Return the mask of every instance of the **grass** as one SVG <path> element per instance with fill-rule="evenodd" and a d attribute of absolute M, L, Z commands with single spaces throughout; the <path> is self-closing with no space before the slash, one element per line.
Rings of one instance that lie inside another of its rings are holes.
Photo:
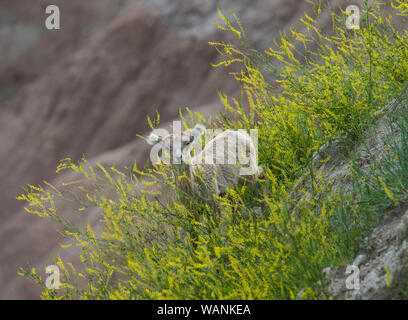
<path fill-rule="evenodd" d="M 239 187 L 216 199 L 221 208 L 217 214 L 205 202 L 192 198 L 188 207 L 177 201 L 177 188 L 170 168 L 159 164 L 139 171 L 136 165 L 125 173 L 116 169 L 92 165 L 85 160 L 75 163 L 68 159 L 62 161 L 57 171 L 74 170 L 78 178 L 69 185 L 70 189 L 51 186 L 29 186 L 19 199 L 26 201 L 28 212 L 59 221 L 67 238 L 80 249 L 83 266 L 75 268 L 57 257 L 55 262 L 62 272 L 61 290 L 48 290 L 37 270 L 22 269 L 21 274 L 33 279 L 43 287 L 42 298 L 47 299 L 295 299 L 330 298 L 325 289 L 322 270 L 327 267 L 345 264 L 364 244 L 364 239 L 387 213 L 402 208 L 406 202 L 408 117 L 401 112 L 395 121 L 400 129 L 400 139 L 394 133 L 389 136 L 389 150 L 383 158 L 372 163 L 369 174 L 351 165 L 349 190 L 327 178 L 330 173 L 315 170 L 314 154 L 340 140 L 353 159 L 353 152 L 365 139 L 364 133 L 375 126 L 379 118 L 377 111 L 391 99 L 400 95 L 408 74 L 408 39 L 406 33 L 399 33 L 392 24 L 392 16 L 386 16 L 381 5 L 375 1 L 370 7 L 366 1 L 361 29 L 350 31 L 344 28 L 345 16 L 337 15 L 332 10 L 333 34 L 327 34 L 319 28 L 319 11 L 312 17 L 305 15 L 297 28 L 282 36 L 279 43 L 264 52 L 258 52 L 248 47 L 244 31 L 236 16 L 225 17 L 220 11 L 221 28 L 236 36 L 236 43 L 210 43 L 226 58 L 218 67 L 239 63 L 242 67 L 241 72 L 234 74 L 242 89 L 241 98 L 231 99 L 220 93 L 225 109 L 214 122 L 190 111 L 183 119 L 186 128 L 192 127 L 197 119 L 208 127 L 224 129 L 258 129 L 259 162 L 266 168 L 265 178 L 251 187 Z M 59 201 L 77 201 L 80 213 L 96 207 L 101 209 L 100 229 L 96 234 L 89 225 L 83 230 L 58 215 Z M 395 14 L 407 14 L 408 7 L 401 1 L 394 1 Z M 272 83 L 265 80 L 270 72 L 276 76 Z M 321 0 L 316 8 L 328 10 Z M 153 127 L 159 124 L 156 119 L 150 122 Z M 255 212 L 254 207 L 262 207 L 261 212 Z M 278 60 L 280 68 L 273 67 Z M 103 191 L 109 185 L 110 192 Z"/>

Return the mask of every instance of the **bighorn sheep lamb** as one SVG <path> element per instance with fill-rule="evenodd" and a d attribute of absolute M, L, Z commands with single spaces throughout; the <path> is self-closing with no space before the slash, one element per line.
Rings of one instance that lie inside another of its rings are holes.
<path fill-rule="evenodd" d="M 197 125 L 191 130 L 187 130 L 179 134 L 169 134 L 164 130 L 154 130 L 147 139 L 148 144 L 155 145 L 167 156 L 165 163 L 169 163 L 177 168 L 179 176 L 182 176 L 185 172 L 187 177 L 190 181 L 186 181 L 182 184 L 178 181 L 178 186 L 182 188 L 182 191 L 192 196 L 203 196 L 213 204 L 212 194 L 219 195 L 226 193 L 227 187 L 232 188 L 245 182 L 253 184 L 262 173 L 262 167 L 257 165 L 257 150 L 253 140 L 244 130 L 235 131 L 231 130 L 227 130 L 217 135 L 207 143 L 202 150 L 202 138 L 206 132 L 205 126 Z M 195 156 L 190 155 L 193 149 L 196 153 Z M 207 133 L 213 131 L 207 129 Z M 180 179 L 176 178 L 176 182 Z"/>

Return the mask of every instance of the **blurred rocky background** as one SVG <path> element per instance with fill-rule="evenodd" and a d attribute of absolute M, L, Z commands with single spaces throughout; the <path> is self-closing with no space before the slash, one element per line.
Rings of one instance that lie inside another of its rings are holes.
<path fill-rule="evenodd" d="M 137 162 L 142 164 L 147 158 L 149 149 L 144 141 L 136 138 L 136 134 L 146 134 L 148 130 L 146 116 L 159 111 L 162 123 L 166 124 L 178 117 L 179 108 L 189 107 L 206 115 L 213 115 L 222 108 L 217 95 L 217 89 L 232 95 L 238 92 L 238 87 L 229 70 L 212 68 L 211 63 L 219 60 L 217 52 L 207 41 L 222 41 L 228 35 L 218 32 L 213 19 L 217 19 L 217 7 L 228 15 L 232 8 L 240 19 L 252 44 L 259 49 L 266 48 L 279 36 L 279 32 L 295 26 L 304 11 L 310 11 L 311 6 L 301 0 L 58 0 L 0 0 L 0 299 L 39 299 L 39 288 L 28 280 L 16 274 L 20 266 L 30 265 L 38 267 L 39 273 L 45 276 L 45 266 L 52 264 L 52 258 L 57 252 L 60 239 L 53 222 L 25 213 L 23 204 L 15 199 L 27 184 L 40 184 L 44 179 L 56 184 L 68 177 L 63 175 L 57 178 L 55 172 L 59 160 L 68 157 L 77 160 L 84 155 L 90 161 L 121 167 Z M 51 4 L 59 6 L 61 13 L 61 30 L 49 30 L 45 28 L 45 8 Z M 332 1 L 332 6 L 345 8 L 349 4 L 360 4 L 360 0 L 350 1 Z M 82 223 L 89 219 L 96 224 L 95 216 L 91 215 L 77 220 Z M 62 210 L 70 211 L 73 207 L 65 206 Z"/>

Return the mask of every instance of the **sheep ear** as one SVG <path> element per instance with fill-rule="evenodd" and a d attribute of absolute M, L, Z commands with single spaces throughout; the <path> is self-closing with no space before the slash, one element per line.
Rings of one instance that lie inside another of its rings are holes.
<path fill-rule="evenodd" d="M 192 142 L 194 140 L 205 132 L 206 128 L 202 125 L 201 124 L 197 124 L 191 131 Z"/>

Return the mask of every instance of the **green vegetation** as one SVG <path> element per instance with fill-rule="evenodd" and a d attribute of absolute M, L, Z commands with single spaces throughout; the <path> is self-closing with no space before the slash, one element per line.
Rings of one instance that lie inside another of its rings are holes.
<path fill-rule="evenodd" d="M 341 143 L 353 159 L 353 150 L 364 141 L 365 133 L 378 122 L 378 111 L 392 98 L 399 97 L 408 76 L 408 34 L 397 31 L 392 22 L 395 15 L 408 15 L 408 4 L 397 0 L 393 4 L 394 11 L 387 17 L 379 2 L 364 6 L 361 30 L 348 30 L 343 26 L 347 15 L 331 12 L 333 25 L 329 35 L 318 26 L 321 11 L 329 10 L 322 1 L 315 4 L 315 16 L 304 15 L 297 29 L 282 35 L 278 44 L 264 52 L 257 52 L 247 45 L 245 34 L 237 17 L 220 15 L 223 22 L 219 27 L 232 33 L 237 40 L 233 43 L 211 43 L 226 58 L 218 67 L 239 63 L 243 70 L 234 75 L 241 85 L 243 95 L 238 99 L 231 99 L 219 93 L 226 110 L 214 121 L 190 113 L 184 118 L 185 128 L 192 128 L 196 119 L 212 128 L 259 129 L 259 161 L 266 169 L 266 177 L 250 187 L 241 186 L 216 199 L 221 208 L 217 213 L 199 199 L 190 198 L 190 206 L 181 205 L 180 197 L 189 197 L 178 193 L 171 169 L 163 164 L 139 171 L 136 165 L 125 173 L 113 168 L 92 165 L 85 160 L 75 163 L 68 159 L 62 161 L 57 171 L 73 170 L 79 177 L 64 189 L 58 189 L 48 184 L 44 187 L 29 186 L 19 199 L 26 201 L 28 212 L 60 221 L 65 236 L 80 249 L 83 268 L 77 270 L 57 257 L 56 263 L 64 273 L 60 290 L 48 290 L 36 270 L 21 270 L 22 274 L 36 280 L 43 288 L 43 299 L 260 299 L 331 298 L 326 294 L 322 271 L 325 267 L 345 264 L 364 244 L 364 239 L 390 210 L 402 208 L 407 200 L 408 149 L 408 117 L 397 109 L 391 112 L 398 113 L 399 138 L 389 135 L 389 150 L 384 157 L 371 163 L 369 175 L 353 165 L 350 171 L 350 188 L 344 188 L 326 178 L 329 173 L 316 170 L 314 158 L 323 145 Z M 89 225 L 84 231 L 58 215 L 58 200 L 76 202 L 81 213 L 100 207 L 100 230 L 94 232 Z M 152 129 L 158 125 L 158 120 L 151 122 Z M 276 78 L 267 82 L 272 75 Z"/>

